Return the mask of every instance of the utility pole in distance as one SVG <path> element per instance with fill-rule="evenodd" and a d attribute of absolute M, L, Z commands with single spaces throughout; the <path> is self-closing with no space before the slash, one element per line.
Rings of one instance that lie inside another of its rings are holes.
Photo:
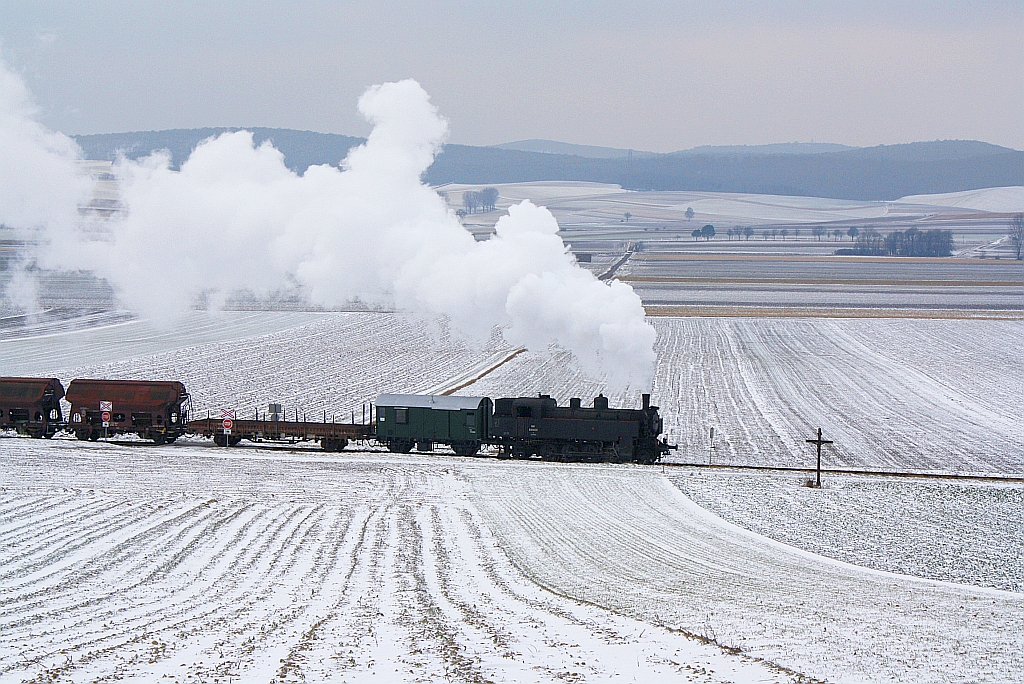
<path fill-rule="evenodd" d="M 815 485 L 816 488 L 820 488 L 821 482 L 821 448 L 823 444 L 833 444 L 833 440 L 822 440 L 822 429 L 819 427 L 817 431 L 817 439 L 806 439 L 807 443 L 815 444 L 817 448 L 816 484 Z"/>

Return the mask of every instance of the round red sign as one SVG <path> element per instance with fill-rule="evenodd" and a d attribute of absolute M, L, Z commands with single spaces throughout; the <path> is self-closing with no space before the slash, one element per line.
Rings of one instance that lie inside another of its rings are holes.
<path fill-rule="evenodd" d="M 223 429 L 228 430 L 232 429 L 233 425 L 233 422 L 231 418 L 226 418 L 222 420 Z"/>
<path fill-rule="evenodd" d="M 106 411 L 103 411 L 101 415 L 102 421 L 107 422 L 109 422 L 110 418 L 110 412 Z"/>

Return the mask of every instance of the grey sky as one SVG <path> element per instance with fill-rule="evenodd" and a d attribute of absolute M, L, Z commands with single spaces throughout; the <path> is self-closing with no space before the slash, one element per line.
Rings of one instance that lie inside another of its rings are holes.
<path fill-rule="evenodd" d="M 419 80 L 451 123 L 451 142 L 485 145 L 532 137 L 666 152 L 704 144 L 752 144 L 812 140 L 864 145 L 938 139 L 979 139 L 1024 150 L 1024 3 L 1020 0 L 814 2 L 810 1 L 550 2 L 261 2 L 0 2 L 0 48 L 7 62 L 22 74 L 37 98 L 43 123 L 70 134 L 205 126 L 272 126 L 361 135 L 368 130 L 355 111 L 355 99 L 370 84 L 409 77 Z"/>

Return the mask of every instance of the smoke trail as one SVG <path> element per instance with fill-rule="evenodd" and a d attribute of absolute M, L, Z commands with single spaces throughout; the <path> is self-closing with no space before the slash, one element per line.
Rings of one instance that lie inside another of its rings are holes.
<path fill-rule="evenodd" d="M 548 210 L 523 201 L 498 221 L 496 238 L 478 244 L 440 197 L 420 180 L 447 135 L 447 126 L 417 82 L 410 80 L 371 87 L 359 100 L 359 110 L 374 126 L 365 144 L 352 150 L 340 168 L 313 165 L 301 177 L 285 167 L 283 155 L 268 142 L 256 147 L 249 132 L 227 133 L 200 144 L 176 172 L 171 170 L 168 157 L 159 153 L 138 162 L 123 160 L 116 165 L 126 215 L 110 223 L 107 239 L 88 239 L 62 221 L 51 223 L 49 248 L 39 255 L 42 266 L 91 269 L 114 285 L 125 305 L 153 319 L 166 319 L 187 310 L 200 292 L 209 294 L 215 304 L 242 288 L 262 295 L 298 284 L 315 304 L 332 306 L 356 300 L 449 317 L 452 327 L 470 338 L 485 339 L 495 325 L 504 325 L 507 340 L 538 350 L 554 342 L 570 349 L 586 369 L 606 373 L 613 384 L 646 385 L 652 370 L 654 331 L 646 322 L 639 297 L 624 283 L 605 284 L 578 266 L 557 234 L 558 225 Z"/>
<path fill-rule="evenodd" d="M 40 233 L 46 229 L 69 230 L 74 226 L 78 215 L 77 208 L 88 195 L 91 184 L 87 177 L 79 173 L 75 161 L 79 154 L 79 147 L 69 137 L 48 130 L 34 120 L 35 108 L 24 82 L 0 59 L 0 225 L 12 231 L 16 238 L 30 242 L 40 239 Z M 15 308 L 25 311 L 37 310 L 37 284 L 30 270 L 33 260 L 29 257 L 8 265 L 11 273 L 5 275 L 4 295 Z"/>

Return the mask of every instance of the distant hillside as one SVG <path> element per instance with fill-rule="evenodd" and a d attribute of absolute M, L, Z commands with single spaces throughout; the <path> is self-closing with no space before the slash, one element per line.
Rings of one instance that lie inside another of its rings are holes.
<path fill-rule="evenodd" d="M 501 144 L 492 146 L 498 149 L 551 154 L 573 155 L 587 158 L 604 159 L 625 158 L 631 155 L 644 157 L 655 156 L 656 153 L 628 149 L 574 144 L 540 139 L 532 139 Z"/>
<path fill-rule="evenodd" d="M 1024 185 L 1024 152 L 975 141 L 938 141 L 826 151 L 818 143 L 716 148 L 700 153 L 698 148 L 682 153 L 603 157 L 448 144 L 423 176 L 432 185 L 447 183 L 487 184 L 547 180 L 574 180 L 618 184 L 628 189 L 687 190 L 811 196 L 861 200 L 891 200 L 910 195 L 958 192 L 983 188 Z M 198 129 L 77 136 L 88 158 L 113 159 L 119 149 L 134 159 L 157 149 L 169 149 L 176 165 L 182 162 L 199 141 L 229 129 Z M 362 143 L 362 139 L 348 136 L 281 129 L 250 128 L 257 143 L 270 138 L 282 152 L 289 167 L 300 173 L 313 164 L 339 164 L 352 146 Z"/>
<path fill-rule="evenodd" d="M 287 166 L 299 173 L 303 173 L 311 165 L 330 164 L 336 166 L 344 159 L 350 148 L 362 143 L 365 139 L 335 134 L 328 134 L 294 130 L 252 127 L 254 128 L 216 128 L 182 129 L 74 136 L 88 159 L 114 160 L 120 152 L 129 158 L 137 159 L 158 150 L 168 150 L 171 154 L 173 165 L 176 169 L 201 141 L 229 131 L 247 130 L 253 133 L 254 143 L 259 144 L 269 139 L 284 155 Z"/>
<path fill-rule="evenodd" d="M 779 143 L 762 145 L 704 146 L 668 153 L 669 156 L 745 156 L 783 154 L 815 154 L 858 149 L 853 147 L 834 143 Z M 631 155 L 635 158 L 661 156 L 657 153 L 621 148 L 581 145 L 541 139 L 532 139 L 501 144 L 492 146 L 499 149 L 541 153 L 574 155 L 589 158 L 606 159 L 625 158 Z"/>
<path fill-rule="evenodd" d="M 752 156 L 802 154 L 817 154 L 858 149 L 850 146 L 833 143 L 775 143 L 777 144 L 753 145 L 709 146 L 701 146 L 672 153 L 673 156 L 690 156 L 699 155 L 722 156 Z"/>

